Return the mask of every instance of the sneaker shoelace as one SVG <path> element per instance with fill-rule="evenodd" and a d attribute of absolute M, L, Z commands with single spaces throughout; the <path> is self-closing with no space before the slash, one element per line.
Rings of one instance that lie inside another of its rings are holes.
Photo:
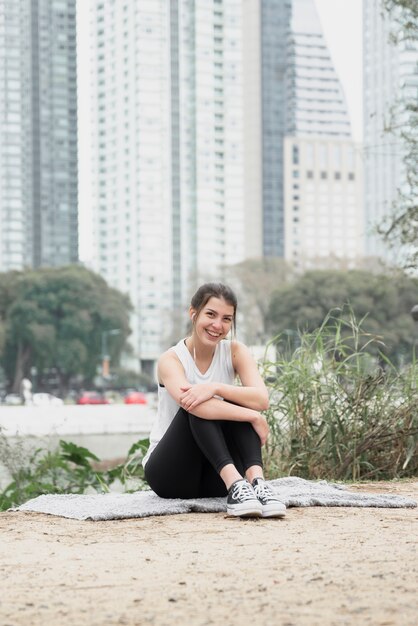
<path fill-rule="evenodd" d="M 257 483 L 254 487 L 254 491 L 255 491 L 257 497 L 261 500 L 272 500 L 272 499 L 276 500 L 277 498 L 272 490 L 267 484 L 266 482 L 260 480 Z"/>
<path fill-rule="evenodd" d="M 254 490 L 250 484 L 246 481 L 240 481 L 234 485 L 233 490 L 231 495 L 233 499 L 238 500 L 254 500 Z"/>

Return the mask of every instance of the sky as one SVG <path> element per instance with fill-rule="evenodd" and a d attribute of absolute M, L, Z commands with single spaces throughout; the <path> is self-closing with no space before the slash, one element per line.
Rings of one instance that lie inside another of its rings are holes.
<path fill-rule="evenodd" d="M 360 142 L 362 138 L 362 10 L 363 0 L 315 0 L 315 2 L 324 33 L 337 74 L 340 78 L 347 102 L 354 140 Z M 89 91 L 90 77 L 88 72 L 89 64 L 88 32 L 90 0 L 77 0 L 78 53 L 79 57 L 78 76 L 79 108 L 79 188 L 80 223 L 80 258 L 87 263 L 91 254 L 91 218 L 88 205 L 90 196 L 89 183 L 89 163 L 90 159 L 89 142 L 81 139 L 89 136 Z"/>

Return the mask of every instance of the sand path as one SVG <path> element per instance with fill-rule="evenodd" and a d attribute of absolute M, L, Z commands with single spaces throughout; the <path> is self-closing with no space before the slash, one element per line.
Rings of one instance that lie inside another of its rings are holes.
<path fill-rule="evenodd" d="M 244 520 L 227 518 L 222 514 L 192 514 L 102 522 L 82 522 L 32 513 L 0 513 L 0 626 L 53 626 L 174 625 L 199 625 L 310 626 L 345 625 L 416 626 L 418 622 L 418 509 L 315 508 L 291 508 L 284 520 Z M 402 494 L 418 500 L 418 481 L 355 486 L 360 490 Z"/>

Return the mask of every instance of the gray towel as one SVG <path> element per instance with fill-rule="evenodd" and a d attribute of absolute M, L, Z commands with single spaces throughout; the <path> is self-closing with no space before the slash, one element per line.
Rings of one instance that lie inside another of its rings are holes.
<path fill-rule="evenodd" d="M 151 491 L 140 491 L 130 494 L 120 494 L 114 493 L 83 495 L 41 495 L 10 511 L 26 511 L 43 513 L 81 520 L 105 520 L 131 518 L 194 512 L 226 512 L 226 498 L 205 498 L 185 500 L 181 499 L 163 499 Z M 352 492 L 345 486 L 324 481 L 310 481 L 296 477 L 287 477 L 268 481 L 281 501 L 288 507 L 327 506 L 401 508 L 412 508 L 417 506 L 416 501 L 397 495 Z"/>

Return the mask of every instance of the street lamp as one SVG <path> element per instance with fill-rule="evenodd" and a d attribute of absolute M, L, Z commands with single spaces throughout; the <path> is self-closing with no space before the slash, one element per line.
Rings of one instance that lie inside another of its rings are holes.
<path fill-rule="evenodd" d="M 109 378 L 110 370 L 110 356 L 108 353 L 108 336 L 112 336 L 120 334 L 121 330 L 119 329 L 110 329 L 112 330 L 103 331 L 101 335 L 102 341 L 102 378 Z"/>

